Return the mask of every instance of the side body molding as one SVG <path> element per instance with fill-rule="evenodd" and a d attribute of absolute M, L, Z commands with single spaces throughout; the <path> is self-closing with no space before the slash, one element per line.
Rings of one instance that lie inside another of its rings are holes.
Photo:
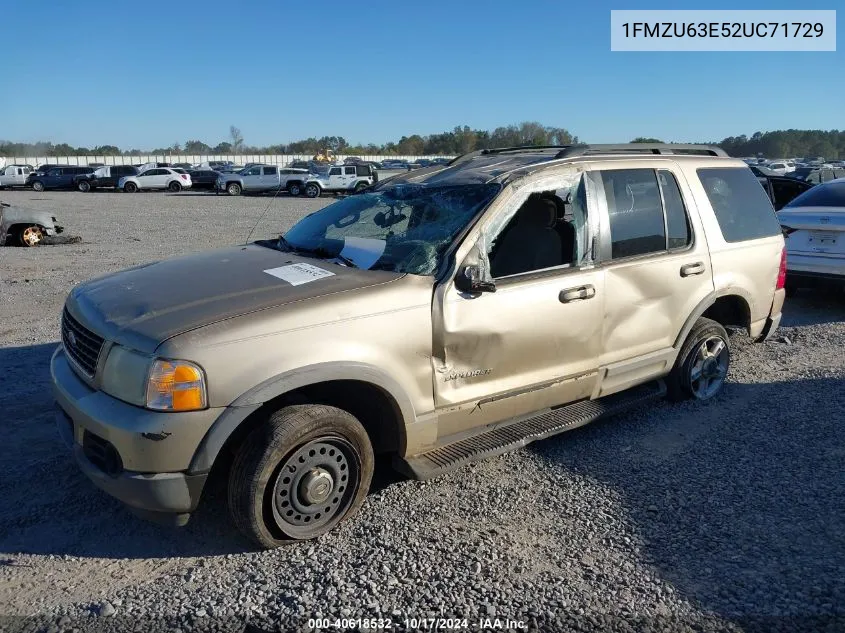
<path fill-rule="evenodd" d="M 380 388 L 395 401 L 401 415 L 399 435 L 404 442 L 407 426 L 414 423 L 416 416 L 411 400 L 397 381 L 377 367 L 364 363 L 345 361 L 317 364 L 293 370 L 266 380 L 238 397 L 215 422 L 204 437 L 192 460 L 189 469 L 190 473 L 208 472 L 226 441 L 243 421 L 265 403 L 281 395 L 306 386 L 336 380 L 354 380 L 368 383 Z"/>

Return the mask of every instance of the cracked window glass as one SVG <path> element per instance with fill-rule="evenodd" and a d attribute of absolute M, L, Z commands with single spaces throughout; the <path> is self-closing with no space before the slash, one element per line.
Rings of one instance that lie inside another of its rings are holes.
<path fill-rule="evenodd" d="M 439 267 L 446 252 L 460 231 L 495 198 L 502 186 L 496 183 L 442 186 L 403 184 L 377 191 L 350 196 L 306 217 L 284 234 L 283 246 L 295 251 L 328 258 L 339 257 L 348 264 L 364 268 L 430 276 Z"/>

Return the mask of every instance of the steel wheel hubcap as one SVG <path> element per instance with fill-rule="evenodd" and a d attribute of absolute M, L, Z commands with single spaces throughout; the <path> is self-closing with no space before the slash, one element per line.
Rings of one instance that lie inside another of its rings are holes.
<path fill-rule="evenodd" d="M 346 512 L 352 501 L 359 482 L 359 467 L 357 453 L 345 439 L 332 437 L 314 440 L 296 449 L 280 466 L 273 491 L 273 513 L 277 523 L 282 530 L 294 537 L 306 537 L 332 523 Z"/>
<path fill-rule="evenodd" d="M 702 400 L 710 398 L 720 390 L 726 378 L 728 368 L 729 354 L 727 344 L 721 337 L 713 336 L 703 341 L 696 350 L 690 370 L 690 386 L 695 397 Z"/>

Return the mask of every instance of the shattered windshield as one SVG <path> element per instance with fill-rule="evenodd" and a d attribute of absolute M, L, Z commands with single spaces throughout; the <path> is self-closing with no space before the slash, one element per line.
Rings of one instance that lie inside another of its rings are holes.
<path fill-rule="evenodd" d="M 440 186 L 410 185 L 404 184 L 373 192 L 350 196 L 306 217 L 285 233 L 278 247 L 329 258 L 338 258 L 345 263 L 359 268 L 425 275 L 431 275 L 439 266 L 445 253 L 457 235 L 483 207 L 489 204 L 502 187 L 498 184 L 479 184 Z"/>

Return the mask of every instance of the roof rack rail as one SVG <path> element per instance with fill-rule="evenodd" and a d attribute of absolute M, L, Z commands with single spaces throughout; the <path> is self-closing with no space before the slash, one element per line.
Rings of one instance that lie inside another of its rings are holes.
<path fill-rule="evenodd" d="M 588 155 L 605 154 L 637 154 L 670 155 L 674 154 L 716 156 L 725 157 L 729 155 L 722 149 L 715 146 L 697 144 L 632 143 L 628 144 L 611 144 L 573 145 L 561 150 L 555 158 L 565 158 Z"/>
<path fill-rule="evenodd" d="M 449 164 L 450 165 L 484 155 L 494 155 L 509 152 L 528 152 L 533 151 L 556 150 L 562 151 L 572 147 L 571 145 L 526 145 L 524 146 L 518 146 L 484 149 L 478 150 L 459 156 L 452 160 Z"/>

